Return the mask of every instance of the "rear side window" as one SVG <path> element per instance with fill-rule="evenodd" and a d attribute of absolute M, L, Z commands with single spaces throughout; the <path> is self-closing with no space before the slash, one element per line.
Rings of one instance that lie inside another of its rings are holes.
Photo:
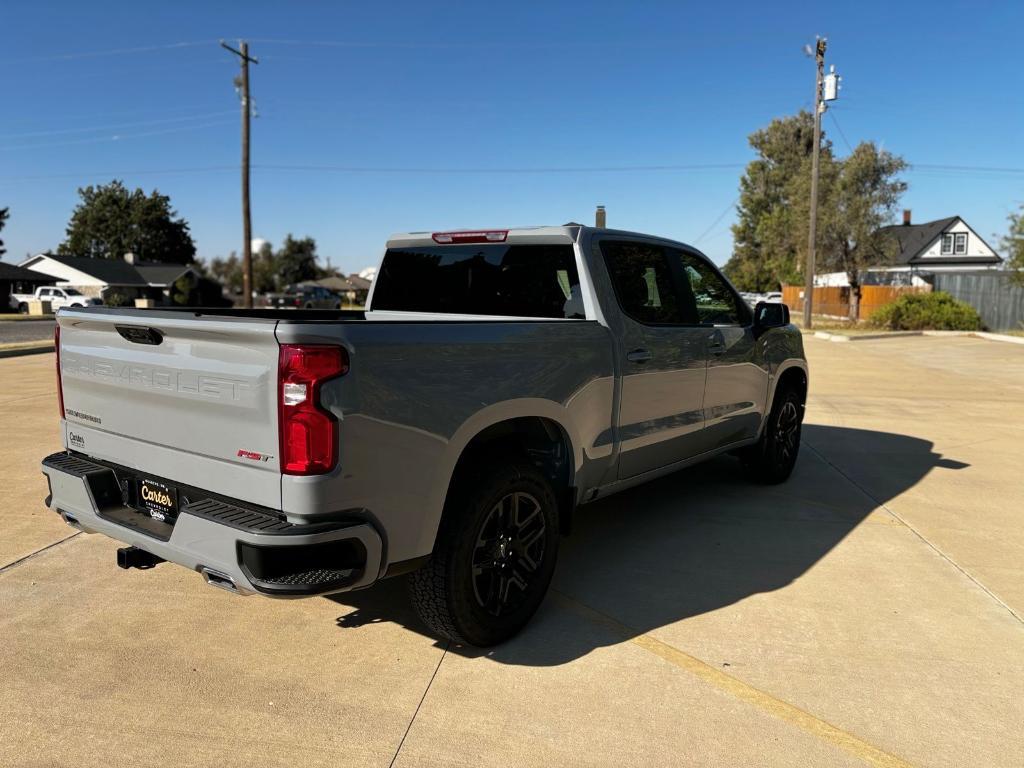
<path fill-rule="evenodd" d="M 377 310 L 566 319 L 585 317 L 574 250 L 570 244 L 531 245 L 488 244 L 427 246 L 387 250 L 375 283 L 372 308 Z"/>
<path fill-rule="evenodd" d="M 664 248 L 654 244 L 626 241 L 603 241 L 600 246 L 622 311 L 634 320 L 646 324 L 696 324 L 696 314 L 694 305 L 681 302 L 677 293 L 672 275 L 672 268 Z"/>

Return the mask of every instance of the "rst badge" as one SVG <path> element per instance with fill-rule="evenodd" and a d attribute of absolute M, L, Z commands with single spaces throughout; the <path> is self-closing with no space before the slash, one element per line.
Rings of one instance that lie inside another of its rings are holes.
<path fill-rule="evenodd" d="M 273 455 L 241 449 L 238 449 L 236 456 L 244 459 L 266 463 L 273 458 Z"/>

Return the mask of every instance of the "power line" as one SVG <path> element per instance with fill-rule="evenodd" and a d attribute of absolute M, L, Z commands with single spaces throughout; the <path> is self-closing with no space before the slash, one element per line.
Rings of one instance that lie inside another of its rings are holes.
<path fill-rule="evenodd" d="M 81 128 L 73 128 L 0 135 L 0 139 L 32 138 L 61 135 L 69 135 L 77 133 L 86 133 L 110 130 L 115 130 L 128 127 L 138 127 L 156 125 L 162 125 L 167 123 L 184 122 L 223 116 L 227 114 L 234 114 L 235 110 L 221 110 L 216 112 L 185 116 L 168 117 L 157 120 L 126 122 L 110 125 Z"/>
<path fill-rule="evenodd" d="M 423 167 L 365 166 L 354 166 L 307 164 L 255 164 L 251 167 L 265 170 L 308 171 L 319 171 L 336 173 L 425 174 L 563 174 L 616 173 L 682 171 L 721 170 L 733 170 L 746 167 L 746 163 L 721 163 L 719 164 L 685 164 L 606 166 L 547 166 L 525 167 Z"/>
<path fill-rule="evenodd" d="M 915 164 L 911 167 L 919 169 L 928 170 L 968 171 L 979 172 L 1008 173 L 1024 173 L 1024 168 L 983 166 L 955 165 L 931 164 Z"/>
<path fill-rule="evenodd" d="M 98 113 L 94 111 L 86 113 L 61 113 L 60 118 L 63 123 L 70 123 L 82 120 L 88 120 L 109 119 L 124 115 L 131 117 L 136 116 L 146 107 L 140 105 L 130 109 L 118 110 L 103 110 Z M 52 125 L 53 120 L 39 116 L 33 117 L 23 114 L 17 116 L 5 115 L 2 124 L 6 126 L 28 125 L 29 126 L 41 123 L 47 125 Z M 202 109 L 207 111 L 214 106 L 208 103 L 201 104 L 191 103 L 193 104 L 165 105 L 169 113 L 176 113 L 189 112 Z"/>
<path fill-rule="evenodd" d="M 696 245 L 701 242 L 736 205 L 739 201 L 739 197 L 736 197 L 719 215 L 691 244 Z"/>
<path fill-rule="evenodd" d="M 195 125 L 180 126 L 175 128 L 109 136 L 97 137 L 57 142 L 48 142 L 28 144 L 17 144 L 0 147 L 0 151 L 11 151 L 68 146 L 73 146 L 121 141 L 131 139 L 171 134 L 220 126 L 234 121 L 222 120 Z"/>
<path fill-rule="evenodd" d="M 19 181 L 77 179 L 91 177 L 112 177 L 110 178 L 155 175 L 171 175 L 216 172 L 237 171 L 237 165 L 215 165 L 211 166 L 203 166 L 168 169 L 120 170 L 75 172 L 70 173 L 48 174 L 8 175 L 0 176 L 0 181 Z"/>
<path fill-rule="evenodd" d="M 596 48 L 600 49 L 617 48 L 622 49 L 675 47 L 679 44 L 674 41 L 653 41 L 579 40 L 575 41 L 563 40 L 547 42 L 542 41 L 528 42 L 507 42 L 491 40 L 427 41 L 392 41 L 342 40 L 312 40 L 265 38 L 250 38 L 248 42 L 266 45 L 277 45 L 311 47 L 361 49 L 431 49 L 530 49 L 534 50 L 551 49 L 557 50 L 566 49 Z"/>
<path fill-rule="evenodd" d="M 838 122 L 834 112 L 834 107 L 828 111 L 834 125 L 850 153 L 853 153 L 854 150 Z"/>
<path fill-rule="evenodd" d="M 4 60 L 2 64 L 37 63 L 52 61 L 66 61 L 82 59 L 132 54 L 149 53 L 165 50 L 181 49 L 216 44 L 215 40 L 203 41 L 181 42 L 169 44 L 100 50 L 96 51 L 60 54 Z"/>
<path fill-rule="evenodd" d="M 346 166 L 303 164 L 252 164 L 252 169 L 266 171 L 348 173 L 355 174 L 465 175 L 474 174 L 514 174 L 519 175 L 544 174 L 631 173 L 723 170 L 733 170 L 746 167 L 744 163 L 721 164 L 602 166 L 504 168 L 500 167 L 448 167 Z M 51 174 L 1 175 L 2 180 L 39 180 L 73 178 L 88 176 L 111 176 L 156 175 L 237 170 L 237 166 L 214 165 L 193 167 L 131 170 L 97 171 Z M 962 178 L 969 173 L 986 174 L 975 177 L 981 179 L 999 179 L 992 173 L 1013 174 L 1024 174 L 1024 168 L 922 164 L 912 164 L 907 172 L 913 172 Z"/>

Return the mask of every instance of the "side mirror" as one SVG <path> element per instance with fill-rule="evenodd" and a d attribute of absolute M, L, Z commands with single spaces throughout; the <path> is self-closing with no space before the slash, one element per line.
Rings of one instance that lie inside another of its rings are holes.
<path fill-rule="evenodd" d="M 756 329 L 765 330 L 772 328 L 783 327 L 790 324 L 790 314 L 788 306 L 780 302 L 773 302 L 759 301 L 756 305 L 754 311 L 754 324 Z"/>

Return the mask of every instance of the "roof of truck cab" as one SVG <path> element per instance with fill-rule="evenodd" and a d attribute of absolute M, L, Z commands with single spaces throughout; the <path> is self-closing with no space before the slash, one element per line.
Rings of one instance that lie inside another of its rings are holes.
<path fill-rule="evenodd" d="M 643 233 L 615 229 L 591 227 L 574 223 L 555 226 L 504 227 L 448 229 L 393 234 L 387 241 L 387 248 L 434 246 L 439 244 L 432 238 L 436 234 L 446 233 L 450 234 L 472 232 L 507 232 L 506 242 L 519 244 L 561 242 L 572 243 L 578 241 L 584 233 L 657 240 L 678 245 L 685 245 L 669 238 Z"/>

